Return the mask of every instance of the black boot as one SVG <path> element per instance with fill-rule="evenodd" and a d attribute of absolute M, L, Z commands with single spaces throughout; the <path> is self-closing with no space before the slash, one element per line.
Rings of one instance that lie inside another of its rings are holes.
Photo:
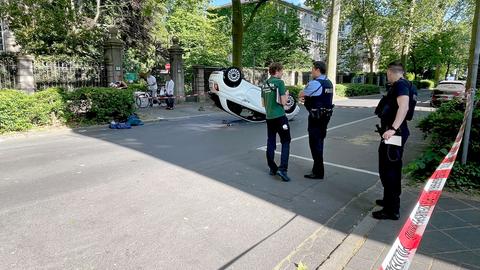
<path fill-rule="evenodd" d="M 372 217 L 379 220 L 383 220 L 388 219 L 393 220 L 397 220 L 401 217 L 400 216 L 398 212 L 397 213 L 383 209 L 379 211 L 377 211 L 372 213 Z"/>

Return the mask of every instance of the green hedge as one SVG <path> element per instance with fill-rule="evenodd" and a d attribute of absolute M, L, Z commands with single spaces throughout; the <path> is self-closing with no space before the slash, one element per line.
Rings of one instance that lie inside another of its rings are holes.
<path fill-rule="evenodd" d="M 362 84 L 337 84 L 336 87 L 336 95 L 339 96 L 346 97 L 357 96 L 377 94 L 380 93 L 380 87 L 376 85 Z M 291 93 L 292 93 L 296 96 L 298 96 L 299 92 L 303 90 L 305 88 L 302 86 L 286 86 L 286 89 Z"/>
<path fill-rule="evenodd" d="M 134 105 L 133 90 L 131 89 L 99 88 L 88 87 L 86 88 L 81 88 L 69 93 L 68 98 L 69 105 L 68 106 L 69 112 L 68 122 L 90 123 L 107 123 L 113 119 L 123 119 L 127 117 L 135 111 Z"/>
<path fill-rule="evenodd" d="M 64 90 L 57 88 L 52 88 L 30 95 L 24 92 L 13 90 L 0 90 L 0 133 L 19 131 L 25 131 L 35 126 L 40 126 L 51 125 L 57 122 L 64 122 L 65 112 L 65 101 Z"/>
<path fill-rule="evenodd" d="M 463 119 L 464 105 L 458 101 L 452 101 L 443 104 L 437 111 L 430 114 L 425 118 L 421 120 L 418 126 L 429 140 L 429 145 L 419 158 L 410 163 L 405 169 L 412 180 L 423 183 L 433 172 L 448 152 L 454 141 Z M 452 189 L 458 190 L 469 191 L 473 190 L 480 191 L 480 151 L 480 141 L 472 139 L 469 146 L 469 161 L 466 166 L 456 162 L 446 185 Z M 477 106 L 474 111 L 472 121 L 472 128 L 470 138 L 479 138 L 480 134 L 480 108 Z M 460 150 L 458 158 L 462 155 Z"/>
<path fill-rule="evenodd" d="M 379 94 L 380 92 L 380 87 L 376 85 L 364 84 L 353 84 L 349 83 L 351 84 L 337 84 L 336 87 L 336 95 L 339 96 L 345 97 L 362 96 L 366 95 Z"/>
<path fill-rule="evenodd" d="M 433 89 L 435 85 L 435 82 L 431 80 L 415 80 L 411 82 L 418 88 L 416 89 Z"/>
<path fill-rule="evenodd" d="M 32 94 L 28 94 L 24 92 L 16 90 L 0 90 L 0 133 L 22 131 L 26 131 L 34 127 L 47 126 L 60 123 L 62 124 L 67 123 L 73 126 L 80 124 L 103 124 L 115 119 L 123 119 L 127 117 L 135 111 L 133 93 L 135 89 L 129 89 L 123 90 L 111 88 L 81 88 L 72 92 L 68 92 L 60 88 L 51 88 Z"/>
<path fill-rule="evenodd" d="M 128 86 L 128 90 L 135 92 L 136 91 L 141 91 L 146 92 L 148 90 L 147 85 L 143 83 L 144 84 L 140 83 L 136 83 L 134 84 L 129 84 Z"/>
<path fill-rule="evenodd" d="M 57 122 L 63 123 L 65 121 L 66 113 L 66 103 L 65 101 L 67 97 L 64 89 L 58 88 L 50 88 L 42 91 L 37 92 L 33 95 L 35 103 L 34 106 L 34 113 L 33 124 L 37 126 L 49 125 L 53 124 Z"/>

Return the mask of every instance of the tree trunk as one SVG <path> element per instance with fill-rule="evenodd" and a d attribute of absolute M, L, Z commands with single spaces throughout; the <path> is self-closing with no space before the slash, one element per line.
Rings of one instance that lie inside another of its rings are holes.
<path fill-rule="evenodd" d="M 412 59 L 411 57 L 413 67 L 414 75 L 414 80 L 418 79 L 417 78 L 417 62 L 414 56 L 413 55 L 412 53 Z"/>
<path fill-rule="evenodd" d="M 370 72 L 368 78 L 368 84 L 373 84 L 374 82 L 374 61 L 373 57 L 371 57 L 369 58 Z"/>
<path fill-rule="evenodd" d="M 468 65 L 468 73 L 466 87 L 467 91 L 471 91 L 471 88 L 475 88 L 478 81 L 478 66 L 480 54 L 480 25 L 479 19 L 480 15 L 480 3 L 476 2 L 476 8 L 473 22 L 472 33 L 472 37 L 470 47 L 470 53 Z"/>
<path fill-rule="evenodd" d="M 447 63 L 447 68 L 445 74 L 445 80 L 449 79 L 448 78 L 448 75 L 450 71 L 450 62 Z"/>
<path fill-rule="evenodd" d="M 330 19 L 329 36 L 327 62 L 328 60 L 328 67 L 327 74 L 329 78 L 333 84 L 335 90 L 336 78 L 337 55 L 338 41 L 338 36 L 340 20 L 341 0 L 332 0 L 332 3 Z"/>
<path fill-rule="evenodd" d="M 435 73 L 434 78 L 435 82 L 439 82 L 440 80 L 442 67 L 441 65 L 436 65 Z"/>
<path fill-rule="evenodd" d="M 242 66 L 242 61 L 243 39 L 243 17 L 242 13 L 241 0 L 232 0 L 232 34 L 233 50 L 232 55 L 233 61 L 232 65 L 241 68 Z"/>
<path fill-rule="evenodd" d="M 407 35 L 406 36 L 404 41 L 403 42 L 401 60 L 401 61 L 406 71 L 407 65 L 407 60 L 410 49 L 410 44 L 412 39 L 413 31 L 413 18 L 415 10 L 416 0 L 410 0 L 410 7 L 408 17 Z"/>

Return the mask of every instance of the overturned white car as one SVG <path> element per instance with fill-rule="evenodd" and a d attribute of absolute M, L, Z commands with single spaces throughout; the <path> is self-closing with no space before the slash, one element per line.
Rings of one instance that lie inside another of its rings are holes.
<path fill-rule="evenodd" d="M 209 92 L 210 96 L 217 106 L 227 112 L 237 117 L 250 122 L 262 122 L 266 120 L 266 114 L 265 109 L 262 105 L 261 94 L 261 88 L 243 79 L 241 71 L 238 68 L 232 67 L 222 71 L 214 71 L 209 78 Z M 298 113 L 300 109 L 294 96 L 289 95 L 285 111 L 288 119 L 293 119 Z"/>

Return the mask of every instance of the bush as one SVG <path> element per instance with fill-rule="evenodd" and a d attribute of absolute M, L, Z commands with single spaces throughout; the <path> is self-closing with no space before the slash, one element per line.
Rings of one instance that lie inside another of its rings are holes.
<path fill-rule="evenodd" d="M 16 90 L 4 90 L 0 91 L 0 133 L 20 131 L 25 131 L 32 128 L 32 127 L 50 125 L 60 121 L 63 122 L 65 114 L 65 92 L 61 89 L 55 88 L 52 88 L 30 95 L 24 92 Z"/>
<path fill-rule="evenodd" d="M 431 80 L 415 80 L 411 82 L 418 88 L 416 89 L 433 89 L 435 85 L 435 82 Z"/>
<path fill-rule="evenodd" d="M 407 72 L 405 77 L 407 80 L 412 81 L 415 79 L 415 73 Z"/>
<path fill-rule="evenodd" d="M 134 104 L 133 89 L 97 88 L 87 87 L 78 89 L 68 94 L 69 106 L 68 106 L 70 113 L 68 118 L 69 122 L 89 123 L 99 123 L 97 124 L 107 123 L 113 119 L 121 120 L 126 118 L 134 112 Z"/>
<path fill-rule="evenodd" d="M 24 131 L 29 129 L 33 127 L 32 120 L 31 122 L 32 109 L 34 102 L 33 97 L 23 92 L 15 90 L 2 90 L 0 93 L 0 133 L 18 131 Z"/>
<path fill-rule="evenodd" d="M 347 89 L 346 85 L 342 84 L 336 84 L 335 88 L 335 92 L 337 96 L 345 96 L 345 93 Z"/>
<path fill-rule="evenodd" d="M 111 88 L 82 88 L 72 92 L 67 92 L 59 88 L 50 88 L 31 95 L 21 91 L 15 90 L 0 90 L 0 133 L 26 131 L 34 127 L 46 126 L 58 123 L 63 123 L 67 122 L 71 124 L 83 123 L 90 124 L 100 124 L 107 123 L 113 119 L 123 120 L 134 112 L 134 102 L 133 93 L 135 90 L 129 89 L 123 90 Z"/>
<path fill-rule="evenodd" d="M 33 116 L 32 120 L 33 124 L 39 126 L 55 124 L 57 121 L 62 123 L 65 121 L 66 111 L 66 93 L 64 89 L 58 88 L 50 88 L 39 92 L 36 92 L 33 96 L 34 101 L 33 112 Z"/>
<path fill-rule="evenodd" d="M 146 92 L 148 89 L 146 84 L 137 83 L 135 84 L 129 84 L 127 89 L 133 92 L 138 91 Z"/>
<path fill-rule="evenodd" d="M 456 162 L 454 166 L 450 176 L 446 183 L 446 186 L 453 190 L 468 191 L 480 191 L 480 163 L 467 163 L 465 166 L 458 162 Z"/>
<path fill-rule="evenodd" d="M 380 87 L 376 85 L 364 84 L 337 84 L 336 87 L 336 95 L 344 97 L 361 96 L 367 95 L 378 94 L 380 93 Z"/>
<path fill-rule="evenodd" d="M 424 182 L 433 172 L 448 152 L 454 141 L 463 119 L 465 105 L 458 101 L 453 101 L 442 104 L 437 111 L 432 113 L 425 118 L 421 120 L 418 126 L 424 133 L 425 137 L 429 139 L 430 143 L 422 155 L 408 165 L 405 170 L 413 180 L 420 182 Z M 455 163 L 453 171 L 447 182 L 447 186 L 453 189 L 462 190 L 480 189 L 479 181 L 480 153 L 480 142 L 471 138 L 478 138 L 480 135 L 480 108 L 476 107 L 473 113 L 469 149 L 468 163 L 465 167 L 459 163 Z M 462 153 L 461 148 L 457 157 L 461 157 Z"/>
<path fill-rule="evenodd" d="M 433 89 L 435 85 L 434 81 L 430 80 L 420 80 L 418 87 L 417 85 L 418 89 Z"/>
<path fill-rule="evenodd" d="M 302 86 L 286 86 L 286 90 L 290 92 L 289 93 L 296 97 L 298 97 L 298 96 L 300 92 L 300 91 L 304 90 L 304 87 Z"/>

